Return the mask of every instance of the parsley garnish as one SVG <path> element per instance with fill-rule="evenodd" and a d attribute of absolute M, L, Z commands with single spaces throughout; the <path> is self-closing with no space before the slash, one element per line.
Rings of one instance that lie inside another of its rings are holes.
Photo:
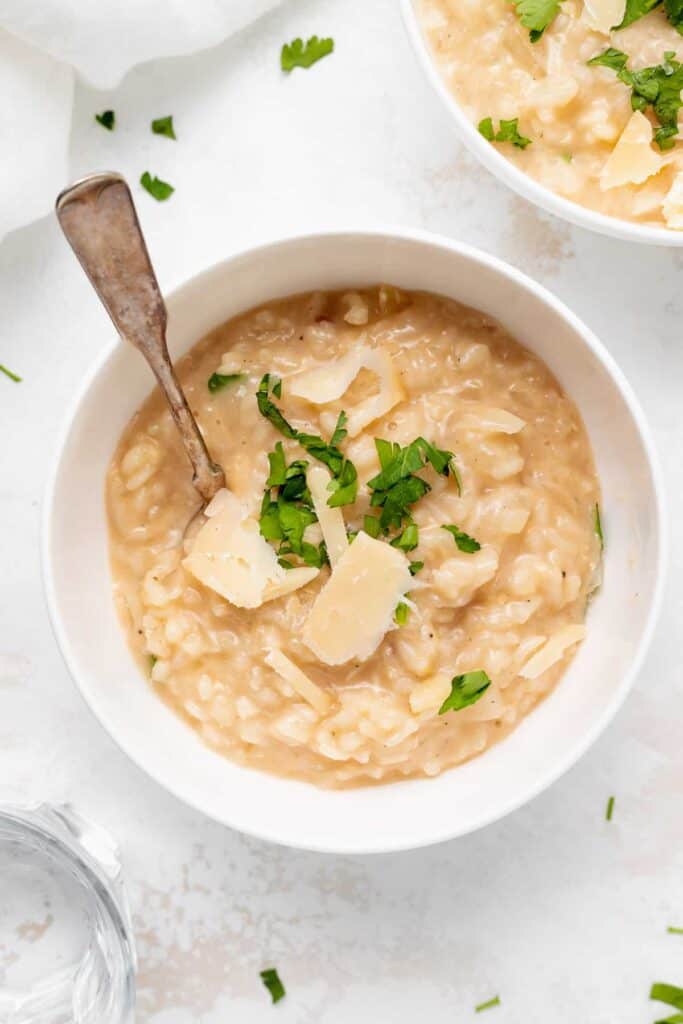
<path fill-rule="evenodd" d="M 320 39 L 316 36 L 311 36 L 304 46 L 302 38 L 297 38 L 288 44 L 284 44 L 281 51 L 281 67 L 284 72 L 291 72 L 295 67 L 308 68 L 319 60 L 332 53 L 334 49 L 334 42 L 332 38 L 326 38 Z"/>
<path fill-rule="evenodd" d="M 398 625 L 402 626 L 406 624 L 410 610 L 408 605 L 404 602 L 400 602 L 397 606 L 395 612 L 395 620 Z"/>
<path fill-rule="evenodd" d="M 273 968 L 269 968 L 259 972 L 264 985 L 270 994 L 273 1005 L 281 1000 L 286 994 L 285 988 L 278 974 L 277 969 Z"/>
<path fill-rule="evenodd" d="M 631 104 L 633 110 L 645 111 L 650 104 L 660 126 L 654 133 L 654 139 L 662 151 L 674 147 L 674 138 L 678 133 L 678 114 L 682 105 L 681 94 L 683 87 L 683 65 L 676 60 L 674 51 L 665 51 L 662 64 L 633 71 L 627 68 L 628 55 L 611 47 L 587 62 L 589 66 L 604 66 L 615 72 L 619 80 L 632 89 Z"/>
<path fill-rule="evenodd" d="M 443 703 L 439 711 L 439 716 L 451 710 L 458 711 L 472 705 L 478 701 L 492 683 L 485 670 L 476 670 L 454 677 L 451 682 L 451 693 Z"/>
<path fill-rule="evenodd" d="M 504 120 L 500 120 L 497 133 L 494 127 L 492 118 L 488 117 L 483 119 L 479 122 L 478 129 L 481 135 L 490 142 L 510 142 L 515 146 L 522 149 L 531 144 L 532 140 L 521 135 L 518 130 L 518 119 Z"/>
<path fill-rule="evenodd" d="M 656 1001 L 662 1002 L 675 1008 L 683 1011 L 683 988 L 681 988 L 664 983 L 656 983 L 652 985 L 650 993 L 650 999 Z"/>
<path fill-rule="evenodd" d="M 0 363 L 0 371 L 5 375 L 11 380 L 15 382 L 21 382 L 22 378 L 10 370 L 6 367 Z"/>
<path fill-rule="evenodd" d="M 616 28 L 622 29 L 643 17 L 660 4 L 663 0 L 626 0 L 625 12 L 622 21 Z"/>
<path fill-rule="evenodd" d="M 610 796 L 608 800 L 605 814 L 605 818 L 608 822 L 612 820 L 615 803 L 615 796 Z"/>
<path fill-rule="evenodd" d="M 424 567 L 424 561 L 414 561 L 409 564 L 409 570 L 411 575 L 414 576 Z"/>
<path fill-rule="evenodd" d="M 473 553 L 481 549 L 480 543 L 466 533 L 462 531 L 455 525 L 443 525 L 441 528 L 451 533 L 459 550 L 465 553 Z"/>
<path fill-rule="evenodd" d="M 491 999 L 476 1006 L 475 1008 L 475 1012 L 478 1013 L 491 1008 L 501 1005 L 501 1001 L 499 996 L 496 996 Z"/>
<path fill-rule="evenodd" d="M 530 41 L 534 43 L 540 40 L 545 30 L 554 20 L 560 9 L 560 0 L 512 0 L 521 24 L 529 30 Z"/>
<path fill-rule="evenodd" d="M 604 538 L 601 520 L 601 516 L 599 504 L 596 502 L 594 509 L 594 530 L 600 542 L 600 547 L 602 551 L 604 548 Z"/>
<path fill-rule="evenodd" d="M 153 197 L 159 201 L 163 201 L 168 199 L 174 191 L 174 187 L 157 177 L 152 178 L 149 172 L 145 171 L 140 178 L 140 183 Z"/>
<path fill-rule="evenodd" d="M 380 525 L 378 517 L 367 514 L 364 516 L 363 529 L 370 537 L 375 539 L 379 537 L 380 531 Z"/>
<path fill-rule="evenodd" d="M 306 479 L 307 461 L 297 460 L 287 465 L 282 442 L 278 442 L 273 452 L 269 453 L 269 475 L 266 481 L 259 523 L 261 535 L 268 541 L 279 542 L 278 551 L 280 565 L 287 569 L 294 568 L 294 563 L 283 556 L 298 555 L 305 565 L 320 567 L 328 561 L 324 542 L 317 546 L 304 540 L 306 528 L 317 521 Z"/>
<path fill-rule="evenodd" d="M 208 380 L 207 385 L 210 392 L 215 393 L 221 390 L 230 384 L 245 378 L 246 374 L 240 373 L 222 374 L 214 372 Z"/>
<path fill-rule="evenodd" d="M 679 927 L 671 926 L 667 926 L 667 934 L 683 935 L 683 928 Z"/>
<path fill-rule="evenodd" d="M 419 540 L 419 533 L 417 524 L 410 522 L 401 534 L 396 537 L 390 542 L 392 546 L 396 547 L 407 553 L 413 550 L 418 546 Z"/>
<path fill-rule="evenodd" d="M 266 374 L 261 380 L 256 396 L 260 413 L 271 422 L 276 429 L 286 437 L 297 441 L 313 457 L 327 466 L 333 477 L 331 484 L 331 495 L 327 503 L 331 507 L 339 507 L 353 503 L 356 499 L 358 485 L 356 468 L 344 455 L 337 445 L 346 437 L 347 432 L 345 428 L 346 416 L 344 412 L 340 412 L 331 441 L 328 445 L 321 437 L 301 432 L 292 427 L 269 396 L 270 392 L 277 397 L 281 397 L 281 381 Z"/>
<path fill-rule="evenodd" d="M 375 445 L 379 456 L 381 472 L 367 483 L 372 492 L 371 506 L 381 508 L 379 519 L 380 532 L 387 534 L 390 529 L 403 529 L 404 521 L 410 520 L 409 508 L 431 490 L 430 484 L 415 474 L 429 464 L 440 474 L 453 476 L 458 484 L 458 479 L 454 464 L 454 456 L 452 452 L 440 450 L 420 436 L 406 447 L 380 439 L 375 439 Z"/>
<path fill-rule="evenodd" d="M 152 120 L 151 125 L 151 129 L 153 133 L 164 136 L 175 141 L 177 138 L 174 131 L 173 120 L 173 115 L 167 116 Z"/>
<path fill-rule="evenodd" d="M 115 127 L 115 112 L 112 110 L 106 110 L 99 114 L 95 114 L 95 121 L 109 131 L 113 131 Z"/>

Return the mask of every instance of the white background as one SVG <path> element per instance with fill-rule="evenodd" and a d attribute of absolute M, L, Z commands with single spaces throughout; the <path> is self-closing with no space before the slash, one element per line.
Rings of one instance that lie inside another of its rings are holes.
<path fill-rule="evenodd" d="M 680 556 L 683 464 L 683 250 L 649 249 L 601 238 L 540 214 L 478 167 L 456 141 L 447 116 L 421 76 L 393 0 L 294 0 L 224 45 L 193 57 L 159 61 L 136 69 L 110 94 L 78 85 L 71 144 L 71 175 L 116 168 L 135 182 L 145 169 L 175 184 L 176 193 L 164 204 L 134 189 L 162 287 L 170 287 L 235 250 L 307 227 L 395 222 L 432 229 L 496 253 L 547 285 L 599 334 L 634 385 L 653 427 L 665 470 L 674 534 L 672 570 L 662 620 L 634 693 L 607 734 L 571 773 L 531 805 L 479 834 L 418 853 L 355 859 L 297 853 L 240 837 L 183 807 L 129 764 L 86 710 L 64 668 L 50 629 L 43 600 L 38 546 L 41 493 L 57 430 L 81 376 L 112 330 L 51 217 L 9 236 L 0 249 L 0 360 L 25 378 L 19 385 L 0 377 L 0 795 L 73 801 L 82 812 L 109 828 L 121 842 L 139 949 L 139 1020 L 151 1024 L 411 1022 L 418 1018 L 437 1024 L 487 1019 L 492 1024 L 644 1024 L 665 1015 L 646 999 L 653 979 L 683 984 L 683 937 L 666 935 L 667 924 L 683 926 L 683 708 Z M 335 36 L 336 53 L 308 70 L 281 75 L 278 50 L 284 41 L 316 32 Z M 272 1008 L 257 972 L 275 963 L 289 991 L 285 1001 Z M 179 141 L 152 136 L 149 120 L 172 112 Z M 107 106 L 116 110 L 117 130 L 108 134 L 92 118 Z M 503 1005 L 476 1019 L 472 1007 L 497 993 Z M 608 795 L 616 795 L 614 821 L 603 820 Z"/>

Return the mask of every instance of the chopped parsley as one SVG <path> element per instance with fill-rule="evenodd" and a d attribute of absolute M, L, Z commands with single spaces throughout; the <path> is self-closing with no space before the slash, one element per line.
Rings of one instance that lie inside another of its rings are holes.
<path fill-rule="evenodd" d="M 598 503 L 596 502 L 594 509 L 594 529 L 595 533 L 599 539 L 601 551 L 604 549 L 604 536 L 602 526 L 600 508 Z"/>
<path fill-rule="evenodd" d="M 151 125 L 151 129 L 154 134 L 161 135 L 173 140 L 177 139 L 174 129 L 173 122 L 173 115 L 167 116 L 152 120 Z"/>
<path fill-rule="evenodd" d="M 241 373 L 222 374 L 215 372 L 210 377 L 207 383 L 208 389 L 211 393 L 215 393 L 223 389 L 230 384 L 245 378 L 247 374 Z"/>
<path fill-rule="evenodd" d="M 22 378 L 10 370 L 4 365 L 0 364 L 0 371 L 11 380 L 15 382 L 21 382 Z"/>
<path fill-rule="evenodd" d="M 338 446 L 346 436 L 346 413 L 340 412 L 330 444 L 318 436 L 301 432 L 292 427 L 272 400 L 270 394 L 280 399 L 282 385 L 279 379 L 266 373 L 261 381 L 256 395 L 258 408 L 262 415 L 270 421 L 275 428 L 287 438 L 298 441 L 311 456 L 326 465 L 332 474 L 331 495 L 327 503 L 331 507 L 339 507 L 353 503 L 356 499 L 358 484 L 356 467 L 344 455 Z"/>
<path fill-rule="evenodd" d="M 379 531 L 386 535 L 392 529 L 403 530 L 402 537 L 406 532 L 404 524 L 412 525 L 409 508 L 432 489 L 422 477 L 415 475 L 429 464 L 440 474 L 453 476 L 458 484 L 453 452 L 438 449 L 420 436 L 405 447 L 380 439 L 374 439 L 380 462 L 381 472 L 367 483 L 372 493 L 371 506 L 381 509 L 379 520 Z M 417 526 L 414 533 L 408 532 L 407 544 L 414 535 L 416 541 Z M 413 550 L 410 546 L 403 550 Z"/>
<path fill-rule="evenodd" d="M 140 183 L 153 197 L 159 201 L 164 201 L 168 199 L 175 190 L 173 186 L 155 176 L 152 178 L 148 171 L 145 171 L 140 178 Z"/>
<path fill-rule="evenodd" d="M 466 533 L 462 531 L 455 525 L 443 525 L 441 528 L 451 533 L 459 550 L 465 553 L 473 553 L 481 549 L 480 543 Z"/>
<path fill-rule="evenodd" d="M 475 1008 L 475 1012 L 478 1013 L 497 1006 L 501 1005 L 501 1001 L 499 996 L 496 996 L 491 999 L 476 1006 Z"/>
<path fill-rule="evenodd" d="M 410 608 L 405 602 L 400 602 L 397 606 L 395 612 L 395 620 L 398 625 L 401 626 L 405 625 L 408 619 Z"/>
<path fill-rule="evenodd" d="M 99 114 L 94 115 L 96 122 L 109 131 L 113 131 L 115 127 L 115 112 L 112 110 L 106 110 Z"/>
<path fill-rule="evenodd" d="M 371 537 L 375 539 L 379 537 L 380 531 L 380 523 L 378 517 L 366 514 L 364 517 L 363 530 Z"/>
<path fill-rule="evenodd" d="M 451 682 L 451 693 L 446 699 L 439 710 L 439 716 L 451 710 L 458 711 L 474 704 L 480 699 L 491 684 L 491 680 L 484 670 L 476 670 L 454 677 Z"/>
<path fill-rule="evenodd" d="M 304 44 L 301 38 L 294 39 L 291 43 L 283 45 L 281 52 L 281 69 L 289 74 L 295 67 L 308 68 L 321 59 L 333 52 L 334 48 L 334 40 L 330 37 L 321 39 L 314 35 Z"/>
<path fill-rule="evenodd" d="M 419 540 L 419 533 L 417 524 L 410 522 L 400 535 L 391 540 L 391 545 L 407 553 L 413 550 L 418 546 Z"/>
<path fill-rule="evenodd" d="M 509 120 L 500 120 L 498 131 L 496 131 L 491 117 L 486 117 L 479 122 L 478 129 L 481 135 L 490 142 L 511 142 L 514 147 L 524 149 L 531 144 L 532 140 L 520 134 L 518 128 L 518 119 L 516 118 Z"/>
<path fill-rule="evenodd" d="M 537 42 L 558 14 L 560 7 L 560 0 L 512 0 L 521 24 L 529 30 L 529 38 L 532 43 Z"/>
<path fill-rule="evenodd" d="M 626 0 L 625 11 L 624 16 L 620 24 L 616 28 L 622 29 L 628 26 L 647 14 L 660 4 L 663 0 Z"/>
<path fill-rule="evenodd" d="M 276 968 L 269 968 L 260 972 L 260 976 L 264 985 L 270 994 L 273 1005 L 281 1000 L 286 994 L 285 988 L 279 976 Z"/>
<path fill-rule="evenodd" d="M 683 34 L 683 0 L 664 0 L 664 5 L 668 19 L 675 29 L 681 34 Z"/>
<path fill-rule="evenodd" d="M 683 65 L 675 59 L 675 51 L 666 51 L 661 64 L 633 71 L 627 68 L 628 55 L 611 47 L 587 62 L 589 66 L 603 66 L 615 72 L 619 80 L 631 88 L 631 109 L 643 112 L 650 106 L 660 126 L 654 133 L 654 139 L 661 150 L 666 150 L 674 147 L 674 139 L 678 134 L 678 115 L 682 105 L 681 94 L 683 87 Z"/>
<path fill-rule="evenodd" d="M 415 576 L 424 566 L 424 561 L 414 561 L 409 564 L 409 571 L 412 576 Z"/>
<path fill-rule="evenodd" d="M 663 983 L 656 983 L 652 985 L 650 993 L 650 999 L 664 1003 L 677 1009 L 683 1011 L 683 988 Z"/>
<path fill-rule="evenodd" d="M 605 818 L 608 822 L 612 820 L 615 803 L 615 797 L 610 795 L 607 805 L 605 814 Z"/>
<path fill-rule="evenodd" d="M 151 654 L 148 657 L 149 667 L 150 675 L 158 659 L 155 655 Z"/>
<path fill-rule="evenodd" d="M 677 935 L 683 935 L 683 927 L 667 926 L 667 933 Z"/>
<path fill-rule="evenodd" d="M 304 565 L 320 567 L 328 561 L 324 542 L 316 546 L 304 539 L 307 528 L 317 521 L 306 479 L 307 461 L 297 460 L 287 465 L 282 442 L 278 442 L 273 452 L 269 453 L 269 475 L 266 481 L 259 522 L 260 533 L 266 540 L 278 543 L 278 557 L 281 566 L 286 569 L 294 568 L 296 564 L 284 556 L 296 555 L 302 560 Z"/>

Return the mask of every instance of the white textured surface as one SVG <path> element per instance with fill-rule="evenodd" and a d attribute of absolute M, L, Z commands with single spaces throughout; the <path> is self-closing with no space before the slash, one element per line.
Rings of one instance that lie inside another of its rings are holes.
<path fill-rule="evenodd" d="M 673 568 L 663 619 L 636 689 L 611 729 L 577 768 L 534 803 L 484 832 L 432 850 L 373 859 L 327 858 L 269 847 L 210 824 L 178 804 L 133 768 L 86 712 L 62 664 L 44 611 L 38 555 L 39 507 L 43 480 L 63 411 L 91 356 L 105 317 L 51 218 L 11 235 L 0 248 L 1 361 L 26 378 L 19 386 L 0 377 L 1 454 L 0 516 L 0 793 L 71 801 L 111 830 L 122 840 L 140 952 L 139 1020 L 148 1024 L 211 1024 L 228 1021 L 336 1024 L 411 1023 L 418 1016 L 437 1024 L 473 1019 L 473 1005 L 499 992 L 504 1004 L 485 1019 L 505 1024 L 641 1024 L 665 1015 L 647 1001 L 648 984 L 658 978 L 683 985 L 683 938 L 666 935 L 666 924 L 683 925 L 683 686 L 680 673 L 681 519 L 682 254 L 647 249 L 593 236 L 540 215 L 478 168 L 454 140 L 447 117 L 420 77 L 392 0 L 295 0 L 236 38 L 202 55 L 154 63 L 133 71 L 113 94 L 78 87 L 71 151 L 71 175 L 112 166 L 136 180 L 145 168 L 172 182 L 178 191 L 163 205 L 140 193 L 139 208 L 162 284 L 167 288 L 232 250 L 295 229 L 339 222 L 401 221 L 454 235 L 510 260 L 556 291 L 604 339 L 640 395 L 660 447 L 674 520 Z M 277 67 L 283 40 L 314 32 L 335 35 L 338 52 L 310 70 L 282 78 Z M 257 972 L 275 962 L 289 990 L 286 1001 L 272 1009 Z M 149 134 L 150 117 L 174 113 L 178 143 Z M 116 108 L 119 128 L 110 135 L 91 116 L 107 105 Z M 604 822 L 606 799 L 616 794 L 615 820 Z"/>

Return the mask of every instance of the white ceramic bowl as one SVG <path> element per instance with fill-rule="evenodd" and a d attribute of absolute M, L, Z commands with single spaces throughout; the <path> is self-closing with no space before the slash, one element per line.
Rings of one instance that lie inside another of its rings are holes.
<path fill-rule="evenodd" d="M 368 285 L 383 281 L 451 296 L 493 315 L 548 364 L 580 408 L 592 441 L 603 489 L 606 528 L 605 585 L 590 608 L 588 636 L 558 688 L 508 738 L 475 760 L 435 778 L 343 791 L 328 791 L 239 767 L 211 751 L 153 693 L 130 655 L 112 603 L 103 497 L 105 472 L 121 431 L 151 389 L 150 374 L 138 352 L 111 336 L 102 357 L 83 384 L 70 412 L 48 484 L 44 507 L 43 561 L 47 595 L 54 629 L 69 668 L 91 710 L 130 758 L 181 800 L 238 830 L 295 847 L 350 853 L 408 849 L 462 835 L 495 820 L 529 800 L 569 768 L 600 734 L 626 695 L 642 661 L 652 630 L 661 590 L 664 556 L 661 491 L 656 461 L 639 406 L 621 372 L 595 337 L 556 298 L 514 269 L 483 253 L 428 234 L 391 230 L 323 234 L 280 241 L 231 258 L 203 272 L 168 296 L 170 352 L 177 358 L 214 326 L 263 301 L 306 290 Z"/>
<path fill-rule="evenodd" d="M 477 128 L 464 113 L 443 79 L 424 34 L 416 12 L 417 0 L 400 0 L 405 24 L 419 61 L 429 81 L 450 112 L 456 132 L 463 143 L 489 171 L 522 196 L 543 209 L 579 226 L 627 241 L 672 247 L 683 246 L 683 232 L 640 224 L 605 215 L 560 196 L 536 181 L 506 159 L 504 153 L 482 137 Z"/>

